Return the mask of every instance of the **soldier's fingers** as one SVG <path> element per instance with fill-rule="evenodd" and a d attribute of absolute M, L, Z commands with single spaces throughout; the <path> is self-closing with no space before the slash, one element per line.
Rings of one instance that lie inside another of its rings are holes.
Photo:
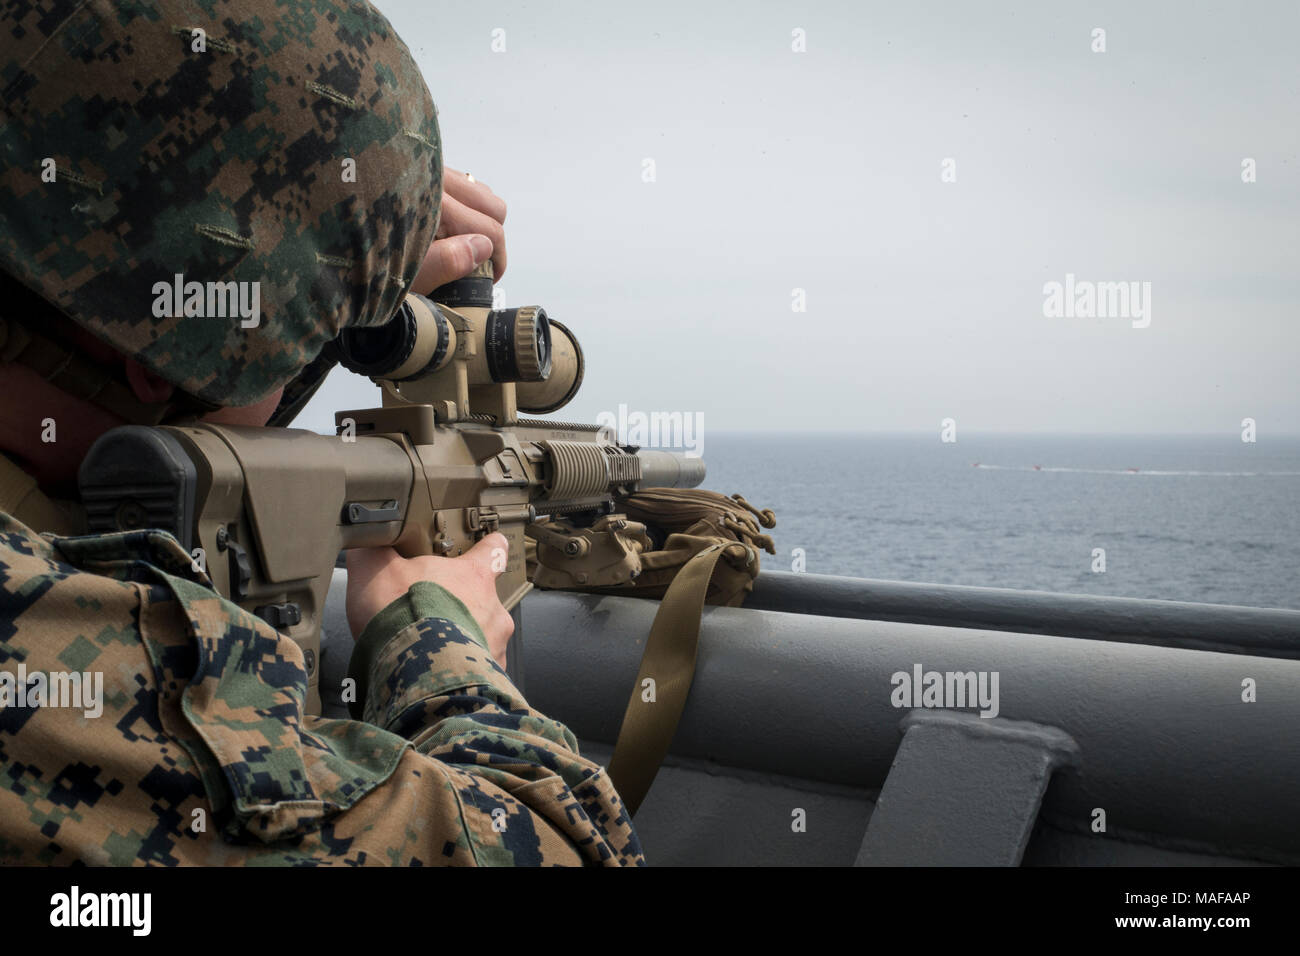
<path fill-rule="evenodd" d="M 474 545 L 464 556 L 474 563 L 487 569 L 494 576 L 503 573 L 506 567 L 509 548 L 509 541 L 503 534 L 496 532 L 485 537 Z"/>
<path fill-rule="evenodd" d="M 470 180 L 466 173 L 444 166 L 443 191 L 464 204 L 494 219 L 503 225 L 507 214 L 507 204 L 484 183 Z"/>
<path fill-rule="evenodd" d="M 474 268 L 492 255 L 493 246 L 490 238 L 480 234 L 470 234 L 435 240 L 429 247 L 412 288 L 415 293 L 427 295 L 440 286 L 469 274 Z"/>
<path fill-rule="evenodd" d="M 438 232 L 438 236 L 453 236 L 477 233 L 488 237 L 493 244 L 492 258 L 495 279 L 500 279 L 506 268 L 506 250 L 504 230 L 500 222 L 450 197 L 444 196 Z"/>

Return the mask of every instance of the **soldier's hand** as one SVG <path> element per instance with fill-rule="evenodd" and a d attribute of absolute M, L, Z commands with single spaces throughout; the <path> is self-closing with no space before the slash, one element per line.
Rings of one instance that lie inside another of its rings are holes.
<path fill-rule="evenodd" d="M 505 202 L 498 197 L 484 184 L 473 180 L 466 174 L 444 166 L 442 204 L 437 234 L 426 255 L 412 288 L 415 292 L 427 295 L 439 286 L 469 274 L 474 268 L 488 258 L 492 258 L 495 278 L 500 279 L 506 268 L 506 246 L 503 226 L 507 211 Z"/>
<path fill-rule="evenodd" d="M 428 556 L 405 558 L 389 547 L 357 549 L 347 551 L 347 571 L 346 614 L 354 637 L 358 637 L 374 615 L 405 594 L 412 584 L 423 581 L 435 582 L 460 599 L 480 626 L 494 658 L 504 670 L 506 663 L 506 650 L 514 628 L 514 621 L 498 599 L 495 583 L 509 546 L 504 534 L 494 533 L 484 538 L 463 555 L 455 558 Z"/>

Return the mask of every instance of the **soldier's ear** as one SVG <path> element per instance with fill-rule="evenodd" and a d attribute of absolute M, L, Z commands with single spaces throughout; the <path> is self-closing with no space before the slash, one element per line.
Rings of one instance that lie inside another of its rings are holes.
<path fill-rule="evenodd" d="M 132 358 L 125 358 L 126 375 L 136 397 L 139 401 L 147 403 L 158 403 L 168 401 L 176 389 L 171 383 L 153 373 Z"/>

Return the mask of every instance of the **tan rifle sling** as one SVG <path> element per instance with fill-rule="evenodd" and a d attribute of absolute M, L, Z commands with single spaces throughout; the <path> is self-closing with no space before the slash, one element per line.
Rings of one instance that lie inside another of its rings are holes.
<path fill-rule="evenodd" d="M 656 613 L 608 770 L 630 815 L 635 814 L 651 786 L 671 744 L 693 682 L 701 621 L 709 582 L 726 547 L 718 543 L 697 553 L 676 574 Z M 648 688 L 653 688 L 652 699 L 646 700 Z"/>

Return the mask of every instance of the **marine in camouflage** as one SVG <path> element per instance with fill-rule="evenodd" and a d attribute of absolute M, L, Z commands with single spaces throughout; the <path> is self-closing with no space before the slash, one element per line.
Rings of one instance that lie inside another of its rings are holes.
<path fill-rule="evenodd" d="M 0 864 L 221 865 L 643 864 L 632 824 L 605 770 L 580 756 L 567 728 L 531 709 L 488 653 L 485 639 L 463 605 L 435 584 L 419 584 L 379 614 L 361 636 L 353 665 L 366 686 L 362 721 L 305 717 L 306 671 L 298 645 L 213 592 L 174 537 L 155 530 L 69 538 L 42 537 L 0 512 L 0 670 L 29 675 L 74 672 L 103 674 L 102 713 L 91 717 L 80 707 L 6 703 L 0 718 Z"/>
<path fill-rule="evenodd" d="M 353 673 L 364 694 L 353 720 L 308 717 L 305 661 L 297 644 L 217 594 L 174 537 L 159 531 L 60 537 L 61 513 L 14 463 L 0 453 L 0 864 L 225 865 L 642 864 L 644 860 L 629 818 L 605 769 L 581 757 L 569 730 L 532 709 L 492 659 L 481 631 L 459 600 L 434 584 L 419 584 L 375 617 L 359 640 Z M 0 271 L 14 277 L 87 330 L 195 397 L 220 405 L 250 405 L 291 380 L 342 327 L 385 323 L 409 287 L 436 232 L 443 170 L 434 106 L 409 51 L 373 6 L 342 0 L 15 0 L 0 9 Z M 155 285 L 183 281 L 259 283 L 262 312 L 253 328 L 228 315 L 156 316 Z M 90 709 L 51 691 L 57 681 L 68 692 L 72 673 L 102 680 L 103 695 Z"/>
<path fill-rule="evenodd" d="M 436 231 L 443 169 L 434 105 L 416 64 L 386 19 L 368 3 L 331 0 L 16 0 L 0 10 L 0 269 L 18 278 L 88 330 L 190 394 L 223 405 L 251 404 L 287 382 L 342 328 L 387 322 L 413 280 Z M 259 282 L 262 315 L 256 328 L 227 317 L 155 318 L 155 285 L 179 275 L 187 282 Z"/>

